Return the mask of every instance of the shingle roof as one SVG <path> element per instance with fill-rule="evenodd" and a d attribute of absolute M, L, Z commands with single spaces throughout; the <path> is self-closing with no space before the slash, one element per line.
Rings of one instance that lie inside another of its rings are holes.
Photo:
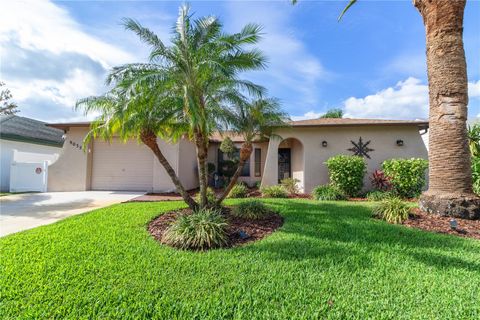
<path fill-rule="evenodd" d="M 63 141 L 62 137 L 64 133 L 63 130 L 50 127 L 45 123 L 37 120 L 13 115 L 2 115 L 0 118 L 0 137 L 1 139 L 18 141 L 45 145 L 58 147 L 62 147 L 64 141 Z"/>
<path fill-rule="evenodd" d="M 420 128 L 428 128 L 428 121 L 418 120 L 395 120 L 373 119 L 342 118 L 317 118 L 319 119 L 314 119 L 295 121 L 290 121 L 289 123 L 291 127 L 311 127 L 334 126 L 408 126 L 416 126 Z M 217 132 L 210 137 L 210 142 L 221 142 L 227 135 L 231 138 L 233 142 L 243 142 L 244 140 L 242 136 L 229 131 L 221 133 Z M 49 126 L 66 130 L 71 127 L 88 127 L 91 122 L 74 122 L 70 123 L 65 123 L 49 124 Z"/>
<path fill-rule="evenodd" d="M 357 126 L 380 125 L 393 125 L 397 126 L 410 125 L 428 127 L 428 121 L 418 120 L 395 120 L 373 119 L 342 118 L 317 118 L 319 119 L 314 119 L 295 121 L 291 121 L 290 125 L 295 127 L 310 126 Z"/>

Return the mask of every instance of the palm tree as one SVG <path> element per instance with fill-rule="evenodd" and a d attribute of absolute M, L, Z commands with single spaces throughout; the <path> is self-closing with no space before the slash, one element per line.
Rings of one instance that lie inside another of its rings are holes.
<path fill-rule="evenodd" d="M 131 95 L 125 90 L 126 78 L 123 82 L 116 83 L 114 89 L 102 96 L 95 96 L 82 99 L 77 102 L 76 108 L 83 108 L 86 113 L 99 112 L 100 116 L 92 123 L 91 128 L 84 141 L 84 145 L 88 144 L 93 138 L 102 138 L 109 141 L 116 135 L 124 141 L 131 139 L 137 139 L 150 148 L 171 179 L 177 190 L 191 209 L 196 210 L 199 206 L 186 191 L 174 170 L 162 152 L 157 142 L 157 137 L 174 142 L 186 132 L 186 124 L 181 121 L 178 112 L 182 101 L 175 97 L 171 97 L 166 94 L 159 94 L 158 90 L 150 92 L 143 88 L 142 94 Z"/>
<path fill-rule="evenodd" d="M 426 32 L 426 48 L 430 106 L 429 115 L 430 130 L 429 139 L 429 189 L 423 193 L 420 199 L 420 206 L 428 212 L 474 219 L 480 218 L 480 198 L 473 193 L 471 163 L 468 145 L 466 120 L 467 120 L 468 89 L 466 63 L 463 42 L 463 17 L 466 0 L 413 0 L 413 4 L 419 11 L 423 19 Z M 339 16 L 339 20 L 357 0 L 351 0 Z"/>
<path fill-rule="evenodd" d="M 230 124 L 233 132 L 242 136 L 244 141 L 240 149 L 238 165 L 236 170 L 224 192 L 217 198 L 217 206 L 221 203 L 229 193 L 237 181 L 246 162 L 250 157 L 252 153 L 252 143 L 256 140 L 261 141 L 267 138 L 274 137 L 273 129 L 278 127 L 287 125 L 285 121 L 288 117 L 287 113 L 282 112 L 278 100 L 261 98 L 250 102 L 236 104 L 229 112 Z"/>
<path fill-rule="evenodd" d="M 129 77 L 130 88 L 126 91 L 141 90 L 156 87 L 182 100 L 182 117 L 188 125 L 185 133 L 196 145 L 200 190 L 200 208 L 208 205 L 206 196 L 207 184 L 207 150 L 210 136 L 222 126 L 227 120 L 225 111 L 227 106 L 242 101 L 244 92 L 254 96 L 261 96 L 264 91 L 263 87 L 238 78 L 240 72 L 265 68 L 265 58 L 261 52 L 253 48 L 247 50 L 245 47 L 257 43 L 260 37 L 261 28 L 257 25 L 248 24 L 239 33 L 227 34 L 222 31 L 222 25 L 217 18 L 210 16 L 194 20 L 189 12 L 189 5 L 182 5 L 180 10 L 170 47 L 166 45 L 153 32 L 131 19 L 124 19 L 124 26 L 138 35 L 140 39 L 151 47 L 149 62 L 123 65 L 114 69 L 107 80 L 108 83 Z"/>

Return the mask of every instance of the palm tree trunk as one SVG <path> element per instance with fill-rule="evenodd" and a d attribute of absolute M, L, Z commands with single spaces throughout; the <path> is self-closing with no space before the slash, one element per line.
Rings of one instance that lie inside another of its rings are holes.
<path fill-rule="evenodd" d="M 473 194 L 472 187 L 472 179 L 466 127 L 468 96 L 468 90 L 466 63 L 463 42 L 463 16 L 466 0 L 413 0 L 414 5 L 422 15 L 426 31 L 426 48 L 430 106 L 429 117 L 430 126 L 429 145 L 429 189 L 421 197 L 420 204 L 423 209 L 431 213 L 475 219 L 480 218 L 480 199 Z"/>
<path fill-rule="evenodd" d="M 208 182 L 207 171 L 207 165 L 208 147 L 208 143 L 200 132 L 196 131 L 195 134 L 195 142 L 197 151 L 198 171 L 199 175 L 200 195 L 200 208 L 204 208 L 208 206 L 207 193 Z"/>
<path fill-rule="evenodd" d="M 157 140 L 157 136 L 153 132 L 149 131 L 142 132 L 140 137 L 142 142 L 151 149 L 157 158 L 160 163 L 164 168 L 171 179 L 177 190 L 180 194 L 191 210 L 197 210 L 198 205 L 186 191 L 175 172 L 161 151 L 158 145 Z"/>
<path fill-rule="evenodd" d="M 231 179 L 230 183 L 221 195 L 216 201 L 216 206 L 220 205 L 222 201 L 226 198 L 231 190 L 237 182 L 238 179 L 246 162 L 250 157 L 253 149 L 252 144 L 251 142 L 244 142 L 240 150 L 240 157 L 237 169 Z"/>

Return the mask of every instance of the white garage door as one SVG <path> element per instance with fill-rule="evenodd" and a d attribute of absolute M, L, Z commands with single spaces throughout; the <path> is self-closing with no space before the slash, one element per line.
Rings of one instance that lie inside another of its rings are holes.
<path fill-rule="evenodd" d="M 153 184 L 153 153 L 145 145 L 140 145 L 135 141 L 130 141 L 126 143 L 114 139 L 111 143 L 99 140 L 94 140 L 93 155 L 92 180 L 92 190 L 113 190 L 136 191 L 151 191 Z"/>

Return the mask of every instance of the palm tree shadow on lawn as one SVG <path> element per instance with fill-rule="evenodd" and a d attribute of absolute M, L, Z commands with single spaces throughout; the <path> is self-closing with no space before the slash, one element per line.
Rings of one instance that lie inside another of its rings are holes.
<path fill-rule="evenodd" d="M 276 207 L 285 219 L 283 227 L 276 233 L 255 246 L 246 246 L 247 250 L 264 251 L 269 258 L 281 260 L 302 260 L 317 259 L 319 266 L 333 263 L 344 263 L 347 259 L 352 262 L 350 266 L 354 269 L 372 267 L 375 254 L 382 252 L 388 254 L 403 256 L 407 259 L 413 259 L 427 266 L 441 269 L 446 268 L 459 268 L 471 271 L 480 271 L 480 263 L 460 258 L 454 253 L 469 250 L 480 250 L 469 245 L 468 241 L 476 241 L 422 231 L 399 225 L 392 225 L 382 221 L 371 218 L 371 209 L 366 205 L 339 203 L 287 202 L 280 204 L 271 200 L 270 204 Z"/>

